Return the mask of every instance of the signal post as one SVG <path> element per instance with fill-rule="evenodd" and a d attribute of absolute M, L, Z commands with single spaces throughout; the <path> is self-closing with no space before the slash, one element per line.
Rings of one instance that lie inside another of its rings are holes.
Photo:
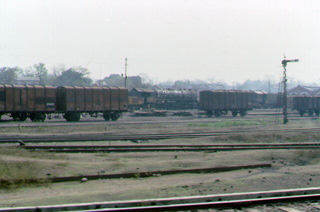
<path fill-rule="evenodd" d="M 283 82 L 284 84 L 283 103 L 284 104 L 283 111 L 283 115 L 284 117 L 283 124 L 286 124 L 288 122 L 287 113 L 287 92 L 286 83 L 287 81 L 286 70 L 287 72 L 286 67 L 287 63 L 292 62 L 299 62 L 299 59 L 286 60 L 285 57 L 283 61 L 282 59 L 282 63 L 284 70 L 283 74 L 284 76 Z"/>

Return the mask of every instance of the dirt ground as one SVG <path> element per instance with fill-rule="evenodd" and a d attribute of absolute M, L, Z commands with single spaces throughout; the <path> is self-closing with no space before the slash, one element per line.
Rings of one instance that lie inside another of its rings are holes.
<path fill-rule="evenodd" d="M 224 152 L 159 152 L 137 153 L 104 153 L 82 154 L 55 154 L 47 153 L 47 157 L 31 157 L 18 155 L 10 156 L 0 156 L 0 161 L 22 161 L 37 162 L 39 171 L 37 177 L 56 176 L 68 176 L 91 175 L 101 173 L 121 173 L 179 169 L 225 167 L 229 166 L 263 164 L 272 164 L 271 168 L 246 169 L 228 172 L 197 174 L 182 174 L 155 176 L 146 178 L 114 179 L 93 180 L 84 182 L 55 183 L 33 186 L 28 186 L 12 189 L 0 189 L 0 207 L 36 206 L 126 200 L 213 194 L 296 188 L 315 187 L 320 187 L 320 157 L 319 150 L 286 150 L 255 150 Z M 48 124 L 41 125 L 42 131 L 36 134 L 49 134 L 58 130 L 61 134 L 71 134 L 88 133 L 93 135 L 101 129 L 108 127 L 112 133 L 138 133 L 153 132 L 157 133 L 174 132 L 240 130 L 255 129 L 259 132 L 228 136 L 195 138 L 191 139 L 173 139 L 143 142 L 143 144 L 204 144 L 227 143 L 310 142 L 319 142 L 317 130 L 309 134 L 301 133 L 293 134 L 285 131 L 276 133 L 266 131 L 270 129 L 320 127 L 319 119 L 309 118 L 292 120 L 286 125 L 274 122 L 272 118 L 248 117 L 253 120 L 262 119 L 268 120 L 260 125 L 245 126 L 213 127 L 202 124 L 208 119 L 195 117 L 191 118 L 178 118 L 182 123 L 163 123 L 164 117 L 143 119 L 146 123 L 125 124 L 129 121 L 139 123 L 139 117 L 132 120 L 128 117 L 124 117 L 120 122 L 111 127 L 103 122 L 87 125 L 87 131 L 80 127 L 62 127 Z M 129 141 L 109 141 L 107 142 L 91 142 L 86 144 L 134 144 Z M 31 133 L 35 133 L 40 126 L 27 127 Z M 214 122 L 229 122 L 234 119 L 215 119 Z M 26 126 L 20 126 L 21 134 L 26 135 Z M 7 133 L 1 133 L 5 136 L 13 133 Z M 160 125 L 155 121 L 160 119 Z M 299 138 L 293 141 L 292 137 Z M 152 123 L 147 122 L 150 119 Z"/>

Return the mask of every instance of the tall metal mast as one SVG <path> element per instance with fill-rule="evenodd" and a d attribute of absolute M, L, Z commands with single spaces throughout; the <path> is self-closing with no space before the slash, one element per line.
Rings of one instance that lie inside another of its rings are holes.
<path fill-rule="evenodd" d="M 283 115 L 284 117 L 283 124 L 286 124 L 288 122 L 287 113 L 287 89 L 286 85 L 287 79 L 286 71 L 286 66 L 288 62 L 299 62 L 299 59 L 286 60 L 285 56 L 283 61 L 282 59 L 282 64 L 284 69 L 283 76 L 284 74 L 283 81 L 284 85 L 283 102 L 284 106 L 283 109 Z"/>
<path fill-rule="evenodd" d="M 127 64 L 128 66 L 127 62 L 128 60 L 126 56 L 125 61 L 125 87 L 127 87 Z"/>

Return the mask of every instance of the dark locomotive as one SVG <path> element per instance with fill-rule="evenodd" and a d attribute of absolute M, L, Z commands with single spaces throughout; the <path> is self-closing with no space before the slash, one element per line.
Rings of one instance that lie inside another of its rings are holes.
<path fill-rule="evenodd" d="M 200 92 L 200 99 L 199 101 L 200 109 L 205 111 L 210 118 L 213 114 L 216 118 L 223 114 L 227 114 L 229 110 L 234 118 L 238 113 L 242 117 L 246 115 L 247 111 L 253 109 L 253 91 L 225 90 L 205 90 Z"/>
<path fill-rule="evenodd" d="M 13 117 L 14 120 L 25 121 L 28 117 L 33 121 L 44 121 L 47 114 L 63 114 L 63 117 L 68 121 L 79 121 L 81 117 L 81 114 L 89 114 L 93 117 L 97 117 L 101 114 L 106 121 L 111 120 L 115 121 L 120 117 L 122 113 L 128 111 L 128 90 L 124 88 L 112 87 L 90 87 L 72 86 L 74 87 L 62 86 L 58 87 L 50 86 L 12 85 L 0 85 L 0 116 L 7 114 Z"/>
<path fill-rule="evenodd" d="M 213 90 L 206 96 L 204 91 L 197 93 L 196 91 L 186 90 L 159 90 L 151 89 L 135 88 L 129 91 L 129 106 L 130 110 L 148 109 L 173 110 L 199 109 L 209 111 L 208 115 L 213 116 L 211 115 L 219 116 L 228 112 L 229 110 L 235 116 L 238 114 L 244 116 L 247 110 L 265 108 L 282 108 L 282 93 L 275 94 L 271 94 L 261 91 L 248 91 L 226 90 Z M 245 106 L 241 106 L 246 101 L 242 98 L 249 98 Z M 208 104 L 209 99 L 215 99 L 215 101 L 211 100 Z M 225 98 L 221 96 L 225 94 Z M 218 108 L 217 104 L 220 104 Z"/>
<path fill-rule="evenodd" d="M 133 110 L 151 108 L 163 110 L 177 110 L 194 109 L 198 109 L 198 102 L 197 98 L 198 96 L 196 91 L 186 90 L 155 90 L 151 89 L 133 88 L 129 93 L 129 107 Z"/>

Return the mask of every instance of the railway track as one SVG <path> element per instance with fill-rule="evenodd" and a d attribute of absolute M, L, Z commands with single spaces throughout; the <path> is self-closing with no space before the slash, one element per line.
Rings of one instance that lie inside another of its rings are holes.
<path fill-rule="evenodd" d="M 46 206 L 30 207 L 8 208 L 0 208 L 0 211 L 7 212 L 22 212 L 39 211 L 43 212 L 54 211 L 121 211 L 177 211 L 193 211 L 203 209 L 216 209 L 221 210 L 225 209 L 250 210 L 261 211 L 254 208 L 268 204 L 269 206 L 273 204 L 274 210 L 285 211 L 301 211 L 296 209 L 292 208 L 292 204 L 288 207 L 289 203 L 300 203 L 308 201 L 318 201 L 320 197 L 320 188 L 303 188 L 301 189 L 280 190 L 242 193 L 222 194 L 199 196 L 180 197 L 174 198 L 151 199 L 141 200 L 123 201 L 107 202 L 89 203 L 62 205 Z M 318 211 L 320 207 L 318 202 L 308 206 Z M 281 203 L 281 205 L 276 205 L 277 203 Z"/>
<path fill-rule="evenodd" d="M 161 133 L 139 134 L 121 134 L 99 133 L 82 134 L 72 135 L 54 135 L 32 136 L 18 136 L 11 137 L 9 136 L 0 138 L 0 143 L 8 143 L 17 142 L 20 140 L 24 142 L 36 143 L 43 142 L 57 142 L 88 141 L 114 141 L 118 140 L 123 141 L 128 141 L 126 140 L 135 141 L 156 140 L 169 139 L 192 138 L 213 136 L 230 135 L 237 134 L 254 133 L 259 130 L 228 130 L 230 131 L 196 132 L 192 132 L 170 133 Z M 305 133 L 310 132 L 320 132 L 320 128 L 305 128 L 283 129 L 268 129 L 262 131 L 264 132 L 301 132 Z"/>
<path fill-rule="evenodd" d="M 223 167 L 197 168 L 193 169 L 185 169 L 165 170 L 149 171 L 137 172 L 125 173 L 105 174 L 98 172 L 98 175 L 91 175 L 69 176 L 55 177 L 41 178 L 19 179 L 12 179 L 8 180 L 4 179 L 0 179 L 0 183 L 4 185 L 6 184 L 10 184 L 10 182 L 17 182 L 15 183 L 22 182 L 32 184 L 32 183 L 41 182 L 59 183 L 64 182 L 75 182 L 73 181 L 82 182 L 84 178 L 85 181 L 90 180 L 111 179 L 134 178 L 156 177 L 166 175 L 193 173 L 192 174 L 214 173 L 231 171 L 247 169 L 266 168 L 270 168 L 272 164 L 254 164 L 252 165 L 233 166 Z"/>
<path fill-rule="evenodd" d="M 135 145 L 36 145 L 20 146 L 21 148 L 26 149 L 32 151 L 43 151 L 65 153 L 82 153 L 105 152 L 137 152 L 160 151 L 215 151 L 224 151 L 247 150 L 255 150 L 278 149 L 316 149 L 320 148 L 320 143 L 294 143 L 278 144 L 280 143 L 272 144 L 226 144 L 204 145 L 143 145 L 139 144 Z"/>
<path fill-rule="evenodd" d="M 66 122 L 63 118 L 57 119 L 49 119 L 44 122 L 39 123 L 35 122 L 32 122 L 28 120 L 23 122 L 18 121 L 14 121 L 11 117 L 7 117 L 7 119 L 0 120 L 0 124 L 1 128 L 22 127 L 31 127 L 44 126 L 48 127 L 53 126 L 57 126 L 84 125 L 82 124 L 89 125 L 103 124 L 108 125 L 120 125 L 125 124 L 129 125 L 136 124 L 153 124 L 154 120 L 150 120 L 150 117 L 134 117 L 128 114 L 125 114 L 122 119 L 121 119 L 116 122 L 107 122 L 101 117 L 100 119 L 92 118 L 85 118 L 78 122 Z M 214 117 L 208 118 L 205 113 L 201 113 L 191 112 L 194 116 L 184 117 L 180 117 L 169 115 L 165 117 L 156 117 L 161 119 L 156 122 L 159 123 L 170 123 L 193 122 L 212 122 L 224 120 L 232 120 L 236 121 L 238 120 L 249 119 L 253 117 L 278 117 L 282 116 L 282 112 L 262 112 L 253 110 L 244 117 L 233 117 L 229 115 L 218 117 L 220 118 Z M 314 116 L 311 117 L 307 116 L 300 117 L 298 113 L 293 112 L 287 114 L 292 118 L 300 120 L 301 119 L 308 119 L 313 118 L 317 119 L 320 117 Z"/>

